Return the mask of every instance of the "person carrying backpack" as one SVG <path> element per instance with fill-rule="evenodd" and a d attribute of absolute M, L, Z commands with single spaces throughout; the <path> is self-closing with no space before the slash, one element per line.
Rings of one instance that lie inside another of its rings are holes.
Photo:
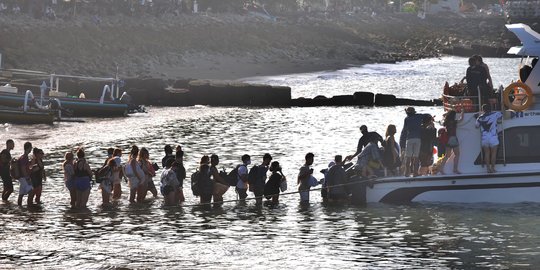
<path fill-rule="evenodd" d="M 248 174 L 249 190 L 254 193 L 256 200 L 256 205 L 262 205 L 263 198 L 264 194 L 264 188 L 266 181 L 267 176 L 266 175 L 272 158 L 270 154 L 266 153 L 263 157 L 263 161 L 262 164 L 253 166 Z"/>
<path fill-rule="evenodd" d="M 201 204 L 208 204 L 211 202 L 213 193 L 214 186 L 214 182 L 211 178 L 210 167 L 210 158 L 206 155 L 201 158 L 199 167 L 198 172 L 196 172 L 192 184 L 192 190 L 194 191 L 194 195 L 199 196 Z"/>
<path fill-rule="evenodd" d="M 240 200 L 244 201 L 245 200 L 247 196 L 248 184 L 248 167 L 251 163 L 251 160 L 249 155 L 246 154 L 241 157 L 242 163 L 243 164 L 238 165 L 237 168 L 237 177 L 236 192 Z"/>

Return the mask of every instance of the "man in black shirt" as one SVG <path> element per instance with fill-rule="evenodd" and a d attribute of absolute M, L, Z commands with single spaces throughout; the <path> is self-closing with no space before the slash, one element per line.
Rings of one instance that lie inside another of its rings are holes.
<path fill-rule="evenodd" d="M 351 160 L 362 152 L 363 148 L 370 142 L 373 140 L 376 140 L 382 144 L 384 140 L 383 139 L 381 135 L 376 132 L 368 132 L 368 129 L 366 125 L 362 125 L 360 128 L 361 134 L 362 132 L 362 137 L 359 139 L 357 147 L 357 151 L 352 155 L 347 157 L 346 160 Z"/>
<path fill-rule="evenodd" d="M 10 173 L 10 168 L 11 156 L 10 152 L 14 147 L 14 141 L 10 139 L 6 141 L 6 148 L 0 152 L 0 177 L 2 178 L 3 184 L 2 200 L 6 202 L 13 191 L 13 184 L 12 179 Z"/>
<path fill-rule="evenodd" d="M 478 91 L 480 90 L 480 97 L 482 98 L 481 102 L 486 103 L 489 96 L 489 87 L 487 83 L 488 77 L 486 69 L 478 63 L 474 57 L 469 57 L 469 66 L 466 72 L 466 77 L 468 92 L 467 96 L 477 96 L 479 93 Z"/>
<path fill-rule="evenodd" d="M 171 146 L 172 145 L 167 144 L 164 148 L 165 155 L 162 159 L 162 168 L 165 168 L 165 166 L 167 162 L 168 159 L 175 159 L 175 155 L 173 154 L 173 150 Z"/>

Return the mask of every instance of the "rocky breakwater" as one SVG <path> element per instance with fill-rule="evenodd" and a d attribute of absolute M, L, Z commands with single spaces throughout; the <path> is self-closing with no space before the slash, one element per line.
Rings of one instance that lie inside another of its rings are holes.
<path fill-rule="evenodd" d="M 438 106 L 442 105 L 442 101 L 440 99 L 428 100 L 417 100 L 402 98 L 398 98 L 394 95 L 368 92 L 356 92 L 352 95 L 340 95 L 327 98 L 324 96 L 317 96 L 313 98 L 301 98 L 293 99 L 291 103 L 292 106 L 305 107 L 330 106 L 401 106 L 405 105 L 416 106 Z"/>
<path fill-rule="evenodd" d="M 243 83 L 231 81 L 209 80 L 171 80 L 149 79 L 127 79 L 125 89 L 133 98 L 134 102 L 149 105 L 174 106 L 190 106 L 194 105 L 225 106 L 284 107 L 289 107 L 291 103 L 291 89 L 287 87 Z"/>
<path fill-rule="evenodd" d="M 132 98 L 133 103 L 138 104 L 164 106 L 190 106 L 197 105 L 220 106 L 243 106 L 266 107 L 287 107 L 291 106 L 291 89 L 288 87 L 244 83 L 232 81 L 204 80 L 167 80 L 152 78 L 132 78 L 124 80 L 125 84 L 121 89 L 129 94 Z M 67 92 L 68 95 L 77 97 L 82 93 L 88 98 L 98 98 L 102 96 L 104 84 L 101 82 L 90 82 L 82 81 L 66 80 L 61 82 L 61 87 L 60 91 Z M 14 86 L 20 89 L 28 89 L 33 91 L 35 95 L 39 95 L 39 87 L 40 81 L 26 81 L 23 83 L 13 83 Z M 28 85 L 35 85 L 29 88 Z"/>

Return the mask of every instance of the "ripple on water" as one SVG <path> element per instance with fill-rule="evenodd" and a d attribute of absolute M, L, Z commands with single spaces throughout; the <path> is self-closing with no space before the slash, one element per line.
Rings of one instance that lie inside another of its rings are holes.
<path fill-rule="evenodd" d="M 181 144 L 185 153 L 185 166 L 190 176 L 202 155 L 215 153 L 220 156 L 220 167 L 231 169 L 243 154 L 250 153 L 253 163 L 260 163 L 264 153 L 269 152 L 282 166 L 291 190 L 295 189 L 297 171 L 308 151 L 315 153 L 315 172 L 322 170 L 336 154 L 347 155 L 354 153 L 359 134 L 358 128 L 362 123 L 383 135 L 387 124 L 396 124 L 399 130 L 403 121 L 403 108 L 215 108 L 196 106 L 187 108 L 165 108 L 149 107 L 149 113 L 118 119 L 90 119 L 85 123 L 62 123 L 52 126 L 3 126 L 0 139 L 13 138 L 17 144 L 14 154 L 19 154 L 25 140 L 31 140 L 35 146 L 46 150 L 45 164 L 48 177 L 43 193 L 43 206 L 39 208 L 20 208 L 16 204 L 0 202 L 0 245 L 8 248 L 0 249 L 0 268 L 49 268 L 80 269 L 103 268 L 154 268 L 159 269 L 182 268 L 326 268 L 415 269 L 530 268 L 539 264 L 540 242 L 540 204 L 493 205 L 437 204 L 413 204 L 402 206 L 376 204 L 365 207 L 338 207 L 321 205 L 318 191 L 312 193 L 312 204 L 307 207 L 298 206 L 298 195 L 281 196 L 279 206 L 257 208 L 251 200 L 245 206 L 230 202 L 215 210 L 197 207 L 164 207 L 160 198 L 136 205 L 127 204 L 128 190 L 124 183 L 122 199 L 103 209 L 97 186 L 93 187 L 88 211 L 70 211 L 60 168 L 65 152 L 84 146 L 92 168 L 97 168 L 103 164 L 106 148 L 113 146 L 124 150 L 124 159 L 132 144 L 147 147 L 153 160 L 159 163 L 165 144 Z M 438 98 L 441 80 L 460 80 L 467 60 L 460 58 L 444 58 L 401 63 L 397 65 L 373 65 L 327 74 L 290 75 L 266 80 L 287 81 L 293 86 L 293 96 L 305 96 L 345 94 L 365 90 L 395 94 L 402 97 Z M 502 62 L 490 68 L 495 81 L 508 77 L 504 68 L 509 64 Z M 187 205 L 197 204 L 197 200 L 189 190 L 188 180 L 184 183 Z M 420 111 L 440 116 L 440 108 L 416 108 Z M 231 189 L 225 196 L 226 200 L 236 199 Z M 488 65 L 498 60 L 487 59 Z"/>

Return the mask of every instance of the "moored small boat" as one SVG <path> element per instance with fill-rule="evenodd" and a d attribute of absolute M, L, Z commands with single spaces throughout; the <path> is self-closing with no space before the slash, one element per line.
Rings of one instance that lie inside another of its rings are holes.
<path fill-rule="evenodd" d="M 34 110 L 24 111 L 21 109 L 7 108 L 3 107 L 5 108 L 0 108 L 0 123 L 25 124 L 53 124 L 56 118 L 57 114 L 55 111 L 42 111 Z"/>
<path fill-rule="evenodd" d="M 0 87 L 0 106 L 8 106 L 12 107 L 19 106 L 24 100 L 24 94 L 20 93 L 18 89 L 8 83 L 13 82 L 14 85 L 28 85 L 19 83 L 26 80 L 32 80 L 47 79 L 50 83 L 43 81 L 41 85 L 30 85 L 41 90 L 38 98 L 41 104 L 48 104 L 53 99 L 59 100 L 65 110 L 71 113 L 66 116 L 85 117 L 119 117 L 126 116 L 131 113 L 140 111 L 142 107 L 130 104 L 130 98 L 120 98 L 120 80 L 113 78 L 107 78 L 48 74 L 36 71 L 16 70 L 2 70 L 3 78 L 7 84 Z M 105 83 L 100 99 L 86 98 L 84 94 L 79 95 L 78 97 L 70 96 L 65 92 L 59 91 L 60 79 L 82 80 L 86 81 L 101 82 Z"/>

